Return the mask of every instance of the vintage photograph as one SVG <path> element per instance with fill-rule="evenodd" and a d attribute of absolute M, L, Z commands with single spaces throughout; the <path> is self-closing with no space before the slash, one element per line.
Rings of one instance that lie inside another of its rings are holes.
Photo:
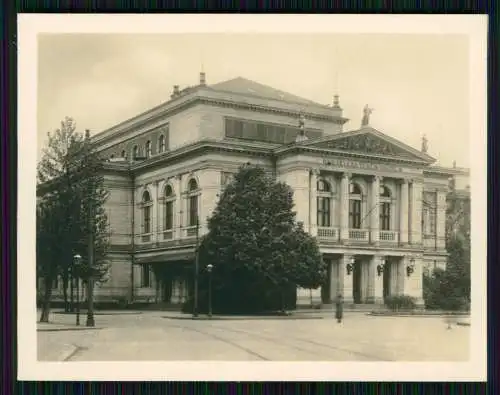
<path fill-rule="evenodd" d="M 81 362 L 209 361 L 278 362 L 469 362 L 471 358 L 471 272 L 471 207 L 472 199 L 471 112 L 471 43 L 467 34 L 410 34 L 319 32 L 310 33 L 194 32 L 143 33 L 41 32 L 36 35 L 36 199 L 36 293 L 36 361 L 70 364 Z"/>

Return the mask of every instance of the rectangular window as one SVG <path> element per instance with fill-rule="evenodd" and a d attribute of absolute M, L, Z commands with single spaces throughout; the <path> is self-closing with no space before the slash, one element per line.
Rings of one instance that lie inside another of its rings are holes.
<path fill-rule="evenodd" d="M 173 227 L 173 201 L 167 201 L 165 205 L 165 218 L 164 229 L 167 230 L 171 230 Z"/>
<path fill-rule="evenodd" d="M 352 229 L 360 229 L 361 227 L 361 201 L 352 199 L 349 202 L 349 227 Z"/>
<path fill-rule="evenodd" d="M 195 226 L 197 225 L 198 217 L 198 196 L 197 195 L 189 197 L 189 211 L 188 226 Z"/>
<path fill-rule="evenodd" d="M 147 288 L 151 286 L 151 281 L 150 275 L 151 269 L 149 264 L 143 264 L 142 267 L 142 280 L 141 284 L 143 288 L 144 287 Z"/>
<path fill-rule="evenodd" d="M 317 200 L 317 220 L 318 226 L 323 227 L 331 227 L 330 205 L 331 202 L 329 197 L 318 197 Z"/>
<path fill-rule="evenodd" d="M 390 230 L 390 212 L 391 210 L 390 203 L 385 202 L 381 204 L 380 220 L 380 224 L 381 230 L 387 231 Z"/>
<path fill-rule="evenodd" d="M 426 235 L 435 235 L 436 231 L 437 199 L 437 194 L 432 192 L 424 192 L 423 200 L 422 217 L 422 232 Z"/>

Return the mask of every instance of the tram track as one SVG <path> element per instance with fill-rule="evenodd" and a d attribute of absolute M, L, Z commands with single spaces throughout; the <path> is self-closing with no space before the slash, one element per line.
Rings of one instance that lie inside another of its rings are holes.
<path fill-rule="evenodd" d="M 230 332 L 249 336 L 269 342 L 281 345 L 299 351 L 314 355 L 322 354 L 326 356 L 324 348 L 360 357 L 364 360 L 377 361 L 394 361 L 394 359 L 388 358 L 381 358 L 375 355 L 327 344 L 316 342 L 312 340 L 286 336 L 288 341 L 284 341 L 272 336 L 268 336 L 250 331 L 236 329 L 217 326 L 211 326 L 207 328 L 222 332 Z M 176 326 L 176 327 L 200 333 L 224 342 L 250 353 L 263 360 L 270 360 L 256 352 L 224 338 L 208 332 L 185 326 Z M 312 345 L 318 348 L 318 350 L 313 350 L 299 346 L 294 342 L 300 342 Z"/>

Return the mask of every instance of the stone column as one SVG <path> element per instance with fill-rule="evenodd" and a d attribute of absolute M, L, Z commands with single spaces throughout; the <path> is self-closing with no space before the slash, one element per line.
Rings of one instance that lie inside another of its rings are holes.
<path fill-rule="evenodd" d="M 411 214 L 410 239 L 410 244 L 422 244 L 422 231 L 421 227 L 422 215 L 422 198 L 423 186 L 421 180 L 416 179 L 412 181 L 411 190 Z"/>
<path fill-rule="evenodd" d="M 395 279 L 395 295 L 400 295 L 404 294 L 405 288 L 404 290 L 406 271 L 406 257 L 401 257 L 401 258 L 395 265 L 396 270 Z"/>
<path fill-rule="evenodd" d="M 400 223 L 399 230 L 400 234 L 399 236 L 401 244 L 408 244 L 408 237 L 409 231 L 408 227 L 409 221 L 408 222 L 409 216 L 409 193 L 408 180 L 404 178 L 401 182 L 401 190 L 400 213 Z"/>
<path fill-rule="evenodd" d="M 437 192 L 436 207 L 437 205 L 436 218 L 436 233 L 437 241 L 436 245 L 438 249 L 445 249 L 446 227 L 446 211 L 447 207 L 446 198 L 447 194 L 445 190 L 438 190 Z"/>
<path fill-rule="evenodd" d="M 309 233 L 313 236 L 317 236 L 317 183 L 319 174 L 319 170 L 315 169 L 310 169 L 309 192 L 310 190 L 309 197 L 309 203 L 310 201 L 309 208 L 310 209 L 309 216 L 310 220 Z"/>
<path fill-rule="evenodd" d="M 340 203 L 340 240 L 345 241 L 349 239 L 349 186 L 351 175 L 350 173 L 344 173 L 341 180 Z"/>
<path fill-rule="evenodd" d="M 337 298 L 338 292 L 342 292 L 341 283 L 342 278 L 340 277 L 341 271 L 341 260 L 335 259 L 334 261 L 332 258 L 330 265 L 330 300 L 334 303 Z"/>
<path fill-rule="evenodd" d="M 418 307 L 424 306 L 423 295 L 423 261 L 422 257 L 414 257 L 413 267 L 414 271 L 408 277 L 407 270 L 407 266 L 411 264 L 411 258 L 407 256 L 404 259 L 404 270 L 403 277 L 404 281 L 403 294 L 413 297 Z"/>
<path fill-rule="evenodd" d="M 176 198 L 174 210 L 174 238 L 178 239 L 182 237 L 182 230 L 183 222 L 182 218 L 183 212 L 183 205 L 184 199 L 182 187 L 182 175 L 175 176 L 175 188 Z"/>
<path fill-rule="evenodd" d="M 381 177 L 376 175 L 372 178 L 371 188 L 371 207 L 368 209 L 372 211 L 371 212 L 370 226 L 371 230 L 371 242 L 375 244 L 379 244 L 380 219 L 380 185 Z"/>
<path fill-rule="evenodd" d="M 369 262 L 368 290 L 367 303 L 383 304 L 383 272 L 380 273 L 380 277 L 378 274 L 377 267 L 382 264 L 382 256 L 378 255 L 373 255 Z"/>
<path fill-rule="evenodd" d="M 347 270 L 347 266 L 350 262 L 352 255 L 345 254 L 340 258 L 339 275 L 342 280 L 342 293 L 343 299 L 345 304 L 353 304 L 353 271 L 349 275 Z"/>

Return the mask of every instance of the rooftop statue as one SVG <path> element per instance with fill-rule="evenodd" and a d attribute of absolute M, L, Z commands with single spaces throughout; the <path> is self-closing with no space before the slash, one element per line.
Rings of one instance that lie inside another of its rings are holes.
<path fill-rule="evenodd" d="M 366 104 L 363 110 L 364 115 L 363 116 L 361 124 L 362 128 L 364 126 L 368 126 L 369 124 L 369 118 L 374 109 L 370 108 L 369 108 L 368 104 Z"/>

